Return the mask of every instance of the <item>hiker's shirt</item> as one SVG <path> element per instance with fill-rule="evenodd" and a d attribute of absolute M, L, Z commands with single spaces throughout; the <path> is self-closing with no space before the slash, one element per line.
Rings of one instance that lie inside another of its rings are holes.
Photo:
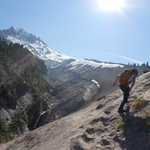
<path fill-rule="evenodd" d="M 133 73 L 127 82 L 127 86 L 129 86 L 129 84 L 135 80 L 136 75 L 134 74 Z"/>

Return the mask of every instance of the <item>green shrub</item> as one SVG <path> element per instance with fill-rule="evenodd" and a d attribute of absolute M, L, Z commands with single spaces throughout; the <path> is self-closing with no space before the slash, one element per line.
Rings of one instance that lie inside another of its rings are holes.
<path fill-rule="evenodd" d="M 1 115 L 0 118 L 0 143 L 8 142 L 8 141 L 13 139 L 12 135 L 9 133 L 11 132 L 6 129 L 8 128 L 4 126 L 2 120 Z"/>
<path fill-rule="evenodd" d="M 118 128 L 123 128 L 125 124 L 125 122 L 126 122 L 124 118 L 121 118 L 121 119 L 117 121 L 117 124 Z"/>
<path fill-rule="evenodd" d="M 150 121 L 148 121 L 147 124 L 148 127 L 150 127 Z"/>
<path fill-rule="evenodd" d="M 3 125 L 1 115 L 0 117 L 0 131 L 4 130 L 3 129 Z"/>
<path fill-rule="evenodd" d="M 8 131 L 12 131 L 16 132 L 18 128 L 21 128 L 25 123 L 26 121 L 27 123 L 27 116 L 26 112 L 23 112 L 23 113 L 16 117 L 12 123 L 8 125 L 7 129 Z"/>
<path fill-rule="evenodd" d="M 17 134 L 19 128 L 20 129 L 21 129 L 25 123 L 26 121 L 27 123 L 27 116 L 26 112 L 22 112 L 19 116 L 15 117 L 15 118 L 12 123 L 6 126 L 4 126 L 2 122 L 2 118 L 0 116 L 0 143 L 8 142 L 9 141 L 13 139 L 13 135 L 16 131 Z"/>

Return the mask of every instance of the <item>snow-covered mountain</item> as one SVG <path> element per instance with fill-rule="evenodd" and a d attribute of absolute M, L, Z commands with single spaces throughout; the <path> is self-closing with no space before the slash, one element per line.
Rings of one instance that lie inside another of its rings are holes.
<path fill-rule="evenodd" d="M 58 52 L 54 50 L 53 50 L 47 46 L 47 44 L 42 41 L 38 36 L 38 38 L 34 35 L 30 33 L 27 33 L 24 29 L 20 28 L 14 29 L 16 28 L 12 27 L 11 28 L 4 30 L 0 31 L 0 37 L 7 39 L 10 42 L 15 43 L 19 43 L 27 48 L 35 55 L 42 59 L 46 59 L 44 60 L 50 59 L 56 61 L 61 62 L 65 60 L 71 59 L 71 57 L 61 54 Z"/>
<path fill-rule="evenodd" d="M 53 67 L 57 67 L 58 65 L 59 64 L 63 62 L 63 61 L 70 60 L 70 62 L 72 63 L 68 64 L 68 68 L 72 69 L 70 70 L 75 70 L 81 68 L 85 66 L 89 66 L 95 68 L 100 67 L 104 68 L 105 67 L 109 68 L 120 67 L 118 66 L 123 67 L 122 65 L 105 63 L 92 61 L 93 60 L 79 59 L 73 58 L 66 55 L 60 53 L 48 47 L 48 45 L 39 38 L 32 34 L 27 32 L 23 29 L 21 28 L 17 28 L 11 27 L 8 29 L 4 30 L 0 30 L 0 36 L 1 38 L 5 38 L 8 42 L 17 43 L 19 43 L 29 49 L 32 53 L 40 58 L 46 60 L 44 61 L 50 60 L 55 62 L 55 66 L 50 66 Z M 53 64 L 52 62 L 51 64 Z"/>

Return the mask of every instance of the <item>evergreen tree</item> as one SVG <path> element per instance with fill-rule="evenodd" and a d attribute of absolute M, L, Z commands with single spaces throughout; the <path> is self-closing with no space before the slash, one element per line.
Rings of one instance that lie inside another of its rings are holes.
<path fill-rule="evenodd" d="M 146 66 L 149 67 L 149 65 L 148 60 Z"/>

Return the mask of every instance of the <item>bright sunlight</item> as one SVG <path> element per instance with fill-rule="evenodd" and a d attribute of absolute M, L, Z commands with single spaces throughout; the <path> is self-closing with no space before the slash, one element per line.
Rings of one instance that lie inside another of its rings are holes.
<path fill-rule="evenodd" d="M 108 11 L 112 11 L 117 10 L 115 11 L 120 11 L 121 9 L 124 5 L 124 0 L 97 0 L 98 2 L 98 4 L 102 10 Z"/>

